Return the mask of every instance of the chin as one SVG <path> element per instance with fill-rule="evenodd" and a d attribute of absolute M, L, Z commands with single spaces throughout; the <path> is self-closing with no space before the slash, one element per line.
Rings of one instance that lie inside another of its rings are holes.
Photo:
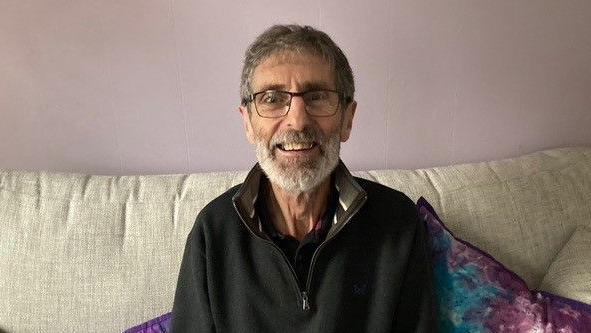
<path fill-rule="evenodd" d="M 338 164 L 339 160 L 340 142 L 338 137 L 336 139 L 331 137 L 323 149 L 319 157 L 308 161 L 298 161 L 296 160 L 288 161 L 287 165 L 280 164 L 264 143 L 258 142 L 256 150 L 259 164 L 266 175 L 273 184 L 290 193 L 298 194 L 312 191 L 331 175 Z"/>
<path fill-rule="evenodd" d="M 300 167 L 291 170 L 282 169 L 274 165 L 269 168 L 262 167 L 270 181 L 288 192 L 296 194 L 308 192 L 312 191 L 326 179 L 334 169 L 320 168 L 314 168 Z"/>

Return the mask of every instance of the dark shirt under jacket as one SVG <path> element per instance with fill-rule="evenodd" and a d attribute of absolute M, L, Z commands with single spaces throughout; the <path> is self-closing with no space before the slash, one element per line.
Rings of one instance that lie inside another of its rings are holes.
<path fill-rule="evenodd" d="M 265 204 L 268 193 L 267 179 L 261 179 L 261 183 L 256 208 L 261 224 L 263 230 L 270 239 L 283 251 L 296 273 L 300 290 L 304 290 L 313 254 L 317 248 L 324 240 L 332 224 L 338 200 L 337 190 L 334 187 L 334 181 L 331 180 L 331 189 L 325 212 L 322 218 L 318 221 L 313 229 L 305 235 L 301 242 L 289 235 L 284 235 L 277 231 L 272 222 L 267 208 Z"/>

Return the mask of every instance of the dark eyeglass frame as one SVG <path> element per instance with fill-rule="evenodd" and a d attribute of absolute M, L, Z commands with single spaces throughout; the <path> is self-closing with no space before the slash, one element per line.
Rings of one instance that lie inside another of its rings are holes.
<path fill-rule="evenodd" d="M 338 94 L 338 103 L 333 113 L 324 115 L 311 114 L 308 109 L 306 104 L 305 110 L 308 115 L 315 117 L 330 117 L 335 115 L 338 111 L 343 101 L 345 106 L 351 102 L 351 97 L 344 97 L 342 93 L 336 90 L 326 89 L 317 89 L 309 90 L 301 92 L 293 92 L 278 90 L 271 89 L 257 92 L 248 96 L 243 102 L 244 106 L 249 103 L 253 103 L 255 110 L 260 117 L 267 118 L 279 118 L 285 116 L 291 110 L 291 106 L 292 100 L 294 96 L 298 97 L 302 97 L 306 94 L 314 92 L 330 92 Z M 255 100 L 258 95 L 270 92 L 275 92 L 289 94 L 290 98 L 286 106 L 285 112 L 283 114 L 276 116 L 269 116 L 261 115 L 257 108 Z"/>

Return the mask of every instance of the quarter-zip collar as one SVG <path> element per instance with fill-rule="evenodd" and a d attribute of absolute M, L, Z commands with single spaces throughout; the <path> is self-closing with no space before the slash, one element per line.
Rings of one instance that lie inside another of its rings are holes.
<path fill-rule="evenodd" d="M 335 179 L 335 186 L 338 193 L 339 203 L 332 222 L 333 224 L 327 237 L 330 238 L 340 230 L 361 207 L 367 199 L 367 194 L 351 174 L 342 161 L 339 160 L 339 163 L 333 172 Z M 237 192 L 232 198 L 233 204 L 238 214 L 249 230 L 254 234 L 265 239 L 268 239 L 257 216 L 255 209 L 255 203 L 258 198 L 261 179 L 265 175 L 258 162 L 250 171 Z"/>

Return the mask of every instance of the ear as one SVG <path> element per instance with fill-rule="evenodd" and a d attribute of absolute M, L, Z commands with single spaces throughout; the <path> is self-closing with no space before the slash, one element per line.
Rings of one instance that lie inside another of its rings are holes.
<path fill-rule="evenodd" d="M 241 114 L 245 131 L 246 136 L 248 141 L 252 144 L 256 143 L 255 142 L 254 137 L 254 133 L 251 122 L 250 115 L 249 111 L 247 106 L 242 106 L 242 105 L 238 107 L 238 112 Z"/>
<path fill-rule="evenodd" d="M 351 132 L 353 120 L 357 105 L 356 101 L 352 101 L 344 110 L 342 115 L 343 117 L 341 126 L 340 141 L 345 143 L 349 138 Z"/>

